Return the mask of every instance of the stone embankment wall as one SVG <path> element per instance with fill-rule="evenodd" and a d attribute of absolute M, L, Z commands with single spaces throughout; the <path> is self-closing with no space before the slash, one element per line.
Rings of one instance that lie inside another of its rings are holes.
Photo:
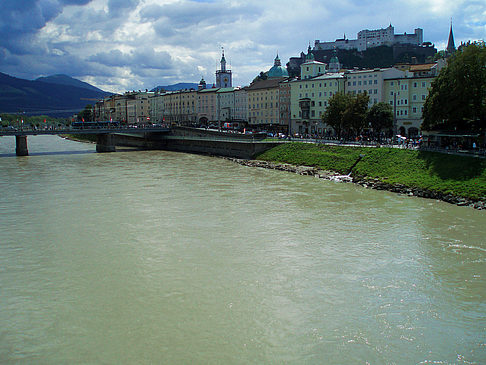
<path fill-rule="evenodd" d="M 466 206 L 481 210 L 486 210 L 486 201 L 476 200 L 469 199 L 439 192 L 415 188 L 411 188 L 401 184 L 389 184 L 372 178 L 348 175 L 343 175 L 330 171 L 321 170 L 313 167 L 303 166 L 296 166 L 288 164 L 270 162 L 258 160 L 249 160 L 230 158 L 230 160 L 242 165 L 252 167 L 257 167 L 277 170 L 295 173 L 301 175 L 313 176 L 318 178 L 343 182 L 352 182 L 361 186 L 378 190 L 384 190 L 406 195 L 438 200 L 453 204 L 460 206 Z"/>
<path fill-rule="evenodd" d="M 209 130 L 181 127 L 175 127 L 167 134 L 148 133 L 137 135 L 118 134 L 114 136 L 114 143 L 118 146 L 123 146 L 140 148 L 145 149 L 156 149 L 192 153 L 208 154 L 212 155 L 239 158 L 246 159 L 250 159 L 263 152 L 276 146 L 279 142 L 262 142 L 266 136 L 262 134 L 250 135 L 235 133 L 221 132 L 214 130 Z"/>

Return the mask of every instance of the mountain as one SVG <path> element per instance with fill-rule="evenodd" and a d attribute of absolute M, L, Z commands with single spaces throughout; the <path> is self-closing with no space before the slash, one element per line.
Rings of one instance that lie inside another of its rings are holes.
<path fill-rule="evenodd" d="M 42 114 L 52 116 L 69 116 L 80 111 L 88 104 L 91 104 L 111 94 L 106 92 L 93 90 L 89 88 L 70 85 L 35 80 L 31 81 L 10 76 L 0 72 L 0 112 L 9 113 L 14 113 L 23 112 L 27 114 L 34 115 Z M 76 80 L 71 82 L 75 84 L 82 81 Z M 66 81 L 65 77 L 61 78 Z"/>
<path fill-rule="evenodd" d="M 164 86 L 158 86 L 151 90 L 153 92 L 157 90 L 174 91 L 182 90 L 187 89 L 196 89 L 197 91 L 198 85 L 197 83 L 178 83 L 176 84 Z"/>
<path fill-rule="evenodd" d="M 83 88 L 94 91 L 103 93 L 104 91 L 98 88 L 87 83 L 71 77 L 63 74 L 54 75 L 45 77 L 39 77 L 34 81 L 39 81 L 49 83 L 63 85 L 76 87 Z"/>

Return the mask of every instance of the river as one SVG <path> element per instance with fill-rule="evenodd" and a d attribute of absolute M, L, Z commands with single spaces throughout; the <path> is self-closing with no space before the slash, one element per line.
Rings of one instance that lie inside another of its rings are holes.
<path fill-rule="evenodd" d="M 350 364 L 486 364 L 486 213 L 469 208 L 277 171 L 245 167 L 220 158 L 162 151 L 124 151 L 107 154 L 95 154 L 95 146 L 48 136 L 29 137 L 30 157 L 15 157 L 15 138 L 0 136 L 0 364 Z"/>

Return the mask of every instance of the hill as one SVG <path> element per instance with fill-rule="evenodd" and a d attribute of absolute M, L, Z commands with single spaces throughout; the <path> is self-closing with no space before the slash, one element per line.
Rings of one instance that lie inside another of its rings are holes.
<path fill-rule="evenodd" d="M 196 89 L 197 91 L 198 85 L 197 83 L 178 83 L 176 84 L 164 86 L 158 86 L 151 90 L 149 90 L 153 92 L 157 90 L 174 91 L 182 90 L 187 89 Z"/>
<path fill-rule="evenodd" d="M 97 92 L 104 93 L 104 91 L 90 84 L 71 77 L 67 75 L 61 74 L 44 77 L 37 78 L 35 81 L 39 81 L 49 83 L 63 85 L 76 87 L 83 88 Z"/>
<path fill-rule="evenodd" d="M 74 81 L 67 81 L 68 76 L 60 78 L 65 82 L 70 82 L 75 85 L 60 84 L 51 82 L 40 81 L 36 80 L 32 81 L 13 77 L 0 72 L 0 112 L 7 113 L 15 113 L 22 112 L 32 115 L 37 115 L 41 114 L 58 117 L 63 116 L 69 116 L 80 111 L 88 104 L 92 104 L 97 100 L 101 99 L 111 94 L 103 91 L 93 90 L 87 87 L 74 86 L 80 83 L 85 84 L 78 80 Z"/>

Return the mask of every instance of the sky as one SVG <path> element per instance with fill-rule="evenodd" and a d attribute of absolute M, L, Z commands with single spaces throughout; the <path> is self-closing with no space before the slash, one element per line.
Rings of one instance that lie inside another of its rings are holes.
<path fill-rule="evenodd" d="M 330 42 L 345 35 L 349 39 L 356 39 L 360 30 L 385 28 L 391 23 L 397 33 L 413 33 L 415 28 L 423 28 L 424 40 L 434 43 L 438 50 L 445 49 L 452 18 L 456 46 L 467 40 L 486 40 L 486 2 L 482 0 L 379 0 L 341 0 L 337 1 L 317 0 L 125 0 L 0 0 L 0 72 L 21 78 L 30 79 L 57 74 L 65 74 L 89 83 L 106 91 L 122 93 L 126 91 L 151 89 L 159 85 L 168 85 L 180 82 L 198 82 L 203 76 L 208 84 L 214 83 L 223 47 L 228 65 L 233 74 L 233 86 L 246 86 L 261 71 L 267 71 L 272 66 L 277 53 L 284 64 L 292 57 L 296 57 L 317 39 Z"/>

